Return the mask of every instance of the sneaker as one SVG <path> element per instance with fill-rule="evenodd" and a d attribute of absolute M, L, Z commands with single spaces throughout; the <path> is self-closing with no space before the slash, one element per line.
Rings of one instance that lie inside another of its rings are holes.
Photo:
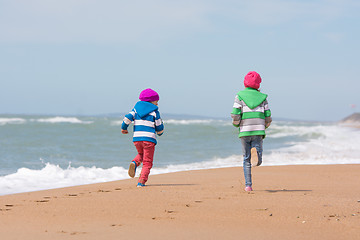
<path fill-rule="evenodd" d="M 249 192 L 253 191 L 252 187 L 248 186 L 247 187 L 246 186 L 244 190 L 247 192 Z"/>
<path fill-rule="evenodd" d="M 128 175 L 132 178 L 134 178 L 136 171 L 137 165 L 136 167 L 136 162 L 134 161 L 133 160 L 130 164 L 128 172 Z"/>
<path fill-rule="evenodd" d="M 145 184 L 139 182 L 137 185 L 137 187 L 145 187 Z"/>
<path fill-rule="evenodd" d="M 251 147 L 251 165 L 254 167 L 261 165 L 260 164 L 258 156 L 257 150 L 254 146 L 252 149 Z"/>

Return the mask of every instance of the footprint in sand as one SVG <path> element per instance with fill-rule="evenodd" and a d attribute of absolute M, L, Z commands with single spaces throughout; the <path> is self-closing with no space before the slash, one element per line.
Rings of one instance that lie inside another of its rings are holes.
<path fill-rule="evenodd" d="M 98 190 L 98 192 L 112 192 L 109 190 L 100 190 L 102 189 Z"/>
<path fill-rule="evenodd" d="M 116 226 L 120 227 L 123 225 L 121 224 L 112 224 L 109 226 L 114 227 L 118 227 Z"/>
<path fill-rule="evenodd" d="M 15 206 L 12 204 L 6 204 L 4 209 L 0 208 L 0 211 L 10 211 L 11 209 L 10 208 Z"/>
<path fill-rule="evenodd" d="M 73 232 L 69 234 L 71 235 L 75 235 L 82 234 L 86 234 L 88 232 Z"/>
<path fill-rule="evenodd" d="M 72 232 L 70 233 L 69 233 L 70 235 L 87 234 L 87 232 Z M 63 234 L 69 234 L 67 232 L 62 230 L 62 231 L 57 232 Z"/>
<path fill-rule="evenodd" d="M 77 194 L 67 194 L 67 196 L 73 197 L 77 197 L 79 195 Z"/>
<path fill-rule="evenodd" d="M 259 211 L 267 211 L 269 209 L 267 208 L 260 208 L 255 210 Z"/>

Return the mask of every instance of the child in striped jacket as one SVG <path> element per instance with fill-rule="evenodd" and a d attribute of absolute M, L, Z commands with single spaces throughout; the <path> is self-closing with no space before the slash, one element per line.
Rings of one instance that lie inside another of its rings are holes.
<path fill-rule="evenodd" d="M 160 136 L 164 133 L 164 126 L 158 110 L 158 106 L 159 96 L 157 92 L 149 88 L 142 91 L 139 97 L 140 101 L 136 103 L 131 112 L 124 117 L 121 128 L 122 128 L 121 132 L 125 134 L 129 133 L 127 129 L 131 122 L 134 122 L 134 128 L 133 141 L 138 153 L 137 155 L 130 164 L 128 173 L 131 178 L 135 176 L 136 169 L 142 162 L 143 166 L 137 185 L 139 187 L 144 187 L 150 173 L 150 171 L 153 165 L 153 159 L 156 143 L 157 145 L 156 134 Z"/>
<path fill-rule="evenodd" d="M 267 95 L 262 93 L 258 90 L 261 82 L 261 77 L 257 72 L 251 71 L 244 77 L 244 82 L 245 90 L 239 91 L 235 98 L 235 100 L 231 114 L 233 120 L 233 124 L 235 127 L 239 127 L 239 138 L 241 138 L 243 155 L 244 156 L 243 167 L 245 179 L 245 191 L 252 191 L 252 185 L 251 166 L 258 166 L 262 164 L 263 139 L 265 136 L 265 129 L 270 126 L 272 120 L 271 117 L 271 112 L 268 106 Z"/>

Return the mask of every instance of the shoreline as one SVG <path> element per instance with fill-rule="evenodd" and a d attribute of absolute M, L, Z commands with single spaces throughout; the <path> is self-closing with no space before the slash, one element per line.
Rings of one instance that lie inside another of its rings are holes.
<path fill-rule="evenodd" d="M 149 239 L 239 239 L 247 237 L 254 239 L 360 239 L 360 202 L 358 174 L 360 170 L 360 164 L 343 164 L 341 165 L 303 165 L 281 166 L 261 166 L 253 169 L 254 192 L 248 193 L 243 191 L 243 175 L 241 167 L 186 171 L 154 175 L 150 175 L 147 188 L 136 188 L 137 178 L 109 182 L 0 196 L 0 227 L 4 239 L 88 239 L 140 239 L 145 237 Z"/>
<path fill-rule="evenodd" d="M 125 178 L 116 180 L 112 180 L 103 182 L 98 182 L 81 184 L 77 185 L 65 186 L 53 188 L 42 189 L 25 192 L 19 192 L 0 195 L 0 197 L 18 194 L 23 194 L 36 192 L 47 191 L 68 188 L 78 187 L 97 184 L 101 184 L 111 182 L 117 182 L 122 181 L 131 180 L 128 176 Z M 360 163 L 339 163 L 337 164 L 325 163 L 323 164 L 298 164 L 288 165 L 290 164 L 282 165 L 261 165 L 261 167 L 271 167 L 302 166 L 320 166 L 347 165 L 360 165 Z M 232 168 L 234 167 L 225 166 L 227 167 L 202 168 L 190 170 L 184 170 L 170 171 L 170 172 L 150 174 L 150 176 L 155 176 L 159 175 L 185 172 L 192 171 L 196 171 L 220 169 Z M 242 168 L 242 166 L 233 166 L 236 168 Z M 134 179 L 137 179 L 136 175 Z M 243 177 L 242 174 L 241 177 Z"/>

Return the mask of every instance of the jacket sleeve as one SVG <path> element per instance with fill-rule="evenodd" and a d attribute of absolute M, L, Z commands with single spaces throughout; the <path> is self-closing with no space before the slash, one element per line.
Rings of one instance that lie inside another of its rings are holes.
<path fill-rule="evenodd" d="M 270 125 L 272 121 L 271 112 L 268 105 L 268 101 L 266 99 L 264 103 L 264 108 L 265 122 L 265 126 L 267 129 Z"/>
<path fill-rule="evenodd" d="M 164 125 L 162 120 L 160 116 L 160 114 L 157 110 L 156 112 L 155 123 L 155 129 L 156 133 L 160 136 L 163 134 L 164 130 Z"/>
<path fill-rule="evenodd" d="M 132 111 L 125 115 L 125 116 L 122 123 L 121 129 L 126 130 L 127 130 L 128 126 L 130 125 L 132 121 L 134 121 L 135 116 L 135 112 L 133 109 Z"/>
<path fill-rule="evenodd" d="M 241 100 L 237 94 L 235 97 L 235 98 L 233 106 L 233 109 L 231 113 L 232 120 L 233 126 L 238 127 L 240 126 L 242 111 L 242 105 Z"/>

